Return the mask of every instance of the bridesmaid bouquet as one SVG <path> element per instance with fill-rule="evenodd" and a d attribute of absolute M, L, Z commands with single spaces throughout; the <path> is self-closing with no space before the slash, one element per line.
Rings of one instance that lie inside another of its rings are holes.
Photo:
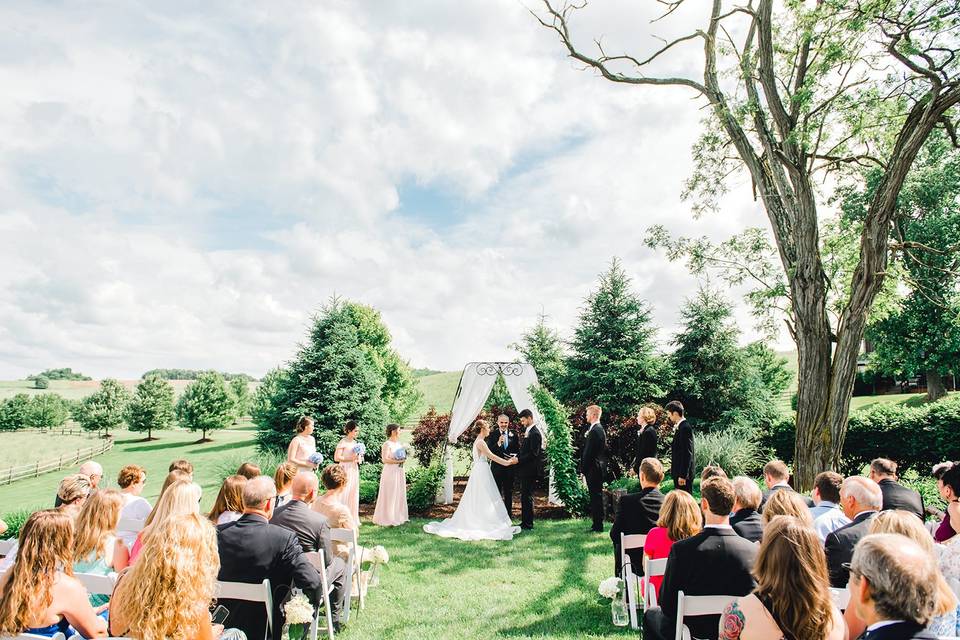
<path fill-rule="evenodd" d="M 323 461 L 323 456 L 319 453 L 313 453 L 307 458 L 310 462 L 316 465 L 320 465 Z"/>
<path fill-rule="evenodd" d="M 401 448 L 396 449 L 393 455 L 394 459 L 398 461 L 404 461 L 407 457 L 407 453 L 405 448 L 401 447 Z"/>
<path fill-rule="evenodd" d="M 366 450 L 365 445 L 361 442 L 357 442 L 352 449 L 355 455 L 361 456 L 365 455 Z"/>

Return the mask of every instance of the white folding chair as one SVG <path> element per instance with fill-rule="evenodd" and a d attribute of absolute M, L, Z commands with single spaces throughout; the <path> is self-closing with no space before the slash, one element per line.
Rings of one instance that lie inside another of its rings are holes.
<path fill-rule="evenodd" d="M 322 549 L 316 552 L 309 552 L 304 554 L 306 558 L 320 573 L 323 604 L 325 611 L 327 634 L 329 640 L 333 640 L 334 633 L 330 595 L 333 588 L 329 581 L 326 568 L 324 551 Z M 317 640 L 319 623 L 319 606 L 315 612 L 313 623 L 311 626 L 311 640 Z"/>
<path fill-rule="evenodd" d="M 269 579 L 265 579 L 260 583 L 222 582 L 218 581 L 217 595 L 218 599 L 229 599 L 261 603 L 265 606 L 267 622 L 265 633 L 265 638 L 271 637 L 273 622 L 273 601 L 271 587 Z"/>
<path fill-rule="evenodd" d="M 349 621 L 351 612 L 353 578 L 356 574 L 358 591 L 358 611 L 364 607 L 362 586 L 360 582 L 360 561 L 358 557 L 354 531 L 346 528 L 331 528 L 331 541 L 346 543 L 349 549 L 349 556 L 347 562 L 347 574 L 345 578 L 345 601 L 346 605 L 342 614 L 344 623 Z"/>
<path fill-rule="evenodd" d="M 640 534 L 629 534 L 620 533 L 620 540 L 621 545 L 619 562 L 621 569 L 621 575 L 626 585 L 627 605 L 629 611 L 631 627 L 638 630 L 638 602 L 637 591 L 639 587 L 639 578 L 634 571 L 627 550 L 643 549 L 646 539 L 646 535 Z"/>
<path fill-rule="evenodd" d="M 849 603 L 851 595 L 849 589 L 845 588 L 831 588 L 830 590 L 833 603 L 842 611 L 845 611 Z"/>
<path fill-rule="evenodd" d="M 117 573 L 111 573 L 107 575 L 81 573 L 77 573 L 73 575 L 86 589 L 89 595 L 104 595 L 111 596 L 116 585 L 117 577 Z"/>
<path fill-rule="evenodd" d="M 645 556 L 644 563 L 645 586 L 644 601 L 644 611 L 652 607 L 658 606 L 658 600 L 655 587 L 651 582 L 652 577 L 659 577 L 665 575 L 667 563 L 667 558 L 657 559 L 655 560 Z"/>
<path fill-rule="evenodd" d="M 10 552 L 17 544 L 17 539 L 15 538 L 0 540 L 0 556 L 7 556 Z"/>
<path fill-rule="evenodd" d="M 675 640 L 691 640 L 691 635 L 689 629 L 684 623 L 684 618 L 689 617 L 711 615 L 721 615 L 728 604 L 738 596 L 727 595 L 693 596 L 685 596 L 684 591 L 679 591 L 678 596 Z"/>

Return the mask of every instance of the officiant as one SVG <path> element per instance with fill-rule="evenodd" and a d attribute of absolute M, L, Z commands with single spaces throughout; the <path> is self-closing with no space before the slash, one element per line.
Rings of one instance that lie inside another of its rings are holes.
<path fill-rule="evenodd" d="M 519 452 L 520 444 L 517 431 L 511 428 L 509 417 L 502 413 L 497 420 L 497 429 L 492 430 L 486 440 L 486 444 L 495 455 L 505 458 L 515 455 Z M 513 517 L 512 511 L 515 474 L 515 468 L 512 466 L 490 465 L 499 492 L 502 498 L 509 516 Z"/>

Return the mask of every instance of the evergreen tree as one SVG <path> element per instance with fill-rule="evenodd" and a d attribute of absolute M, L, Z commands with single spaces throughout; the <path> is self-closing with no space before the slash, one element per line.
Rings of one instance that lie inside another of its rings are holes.
<path fill-rule="evenodd" d="M 353 419 L 361 425 L 361 437 L 370 452 L 377 452 L 384 439 L 383 428 L 389 419 L 388 410 L 380 398 L 384 380 L 360 341 L 353 314 L 344 302 L 334 299 L 315 316 L 306 342 L 282 373 L 272 374 L 273 378 L 262 385 L 273 387 L 274 391 L 269 398 L 258 392 L 257 405 L 254 415 L 258 428 L 258 443 L 262 450 L 285 451 L 293 434 L 293 426 L 300 415 L 311 415 L 314 419 L 318 450 L 329 459 L 336 444 L 342 436 L 344 422 Z"/>
<path fill-rule="evenodd" d="M 559 391 L 564 402 L 570 406 L 595 402 L 614 415 L 627 416 L 643 403 L 663 397 L 669 387 L 668 368 L 664 359 L 656 353 L 654 341 L 656 329 L 652 326 L 649 307 L 631 290 L 630 281 L 619 259 L 614 258 L 608 271 L 601 275 L 598 289 L 589 295 L 579 317 Z"/>
<path fill-rule="evenodd" d="M 251 409 L 251 397 L 247 380 L 238 377 L 231 380 L 229 385 L 234 404 L 234 423 L 238 422 L 242 417 L 248 415 Z"/>
<path fill-rule="evenodd" d="M 524 361 L 530 363 L 536 371 L 540 384 L 550 391 L 555 392 L 565 373 L 564 351 L 563 344 L 558 332 L 546 324 L 547 315 L 540 313 L 534 326 L 523 334 L 519 342 L 512 344 L 511 348 L 520 353 Z"/>
<path fill-rule="evenodd" d="M 282 394 L 287 387 L 285 380 L 286 370 L 281 368 L 275 368 L 268 372 L 262 379 L 253 396 L 251 404 L 251 416 L 254 423 L 259 426 L 264 425 L 283 424 L 288 420 L 284 410 Z"/>
<path fill-rule="evenodd" d="M 44 429 L 54 429 L 62 426 L 69 417 L 69 410 L 67 404 L 60 395 L 53 393 L 46 393 L 35 396 L 30 400 L 28 422 L 29 426 Z"/>
<path fill-rule="evenodd" d="M 215 371 L 208 371 L 200 374 L 194 382 L 187 386 L 176 407 L 177 418 L 182 426 L 192 431 L 202 430 L 201 442 L 208 442 L 207 431 L 227 428 L 232 420 L 234 403 L 223 376 Z"/>
<path fill-rule="evenodd" d="M 20 393 L 10 398 L 0 402 L 0 431 L 7 431 L 23 429 L 30 426 L 30 397 L 26 394 Z"/>
<path fill-rule="evenodd" d="M 132 398 L 127 407 L 126 418 L 130 432 L 147 432 L 147 440 L 152 440 L 152 430 L 172 428 L 175 422 L 174 390 L 171 384 L 160 376 L 152 375 L 140 382 L 137 386 Z"/>
<path fill-rule="evenodd" d="M 77 418 L 83 429 L 93 431 L 102 431 L 108 436 L 111 428 L 117 428 L 123 423 L 126 409 L 130 399 L 130 394 L 120 383 L 112 379 L 104 379 L 101 383 L 100 389 L 81 401 L 77 414 Z"/>

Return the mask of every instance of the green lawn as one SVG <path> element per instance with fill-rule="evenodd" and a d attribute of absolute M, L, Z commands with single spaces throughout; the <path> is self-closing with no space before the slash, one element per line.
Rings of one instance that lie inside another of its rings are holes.
<path fill-rule="evenodd" d="M 358 640 L 362 638 L 389 638 L 393 640 L 471 640 L 491 638 L 571 638 L 638 637 L 631 629 L 617 629 L 611 625 L 609 601 L 601 600 L 597 594 L 598 583 L 613 574 L 612 546 L 608 535 L 585 533 L 589 526 L 586 520 L 539 521 L 532 532 L 525 532 L 510 542 L 466 542 L 444 539 L 421 532 L 425 520 L 416 520 L 400 528 L 382 528 L 366 524 L 361 528 L 361 543 L 368 546 L 382 544 L 390 554 L 390 563 L 382 568 L 381 586 L 369 591 L 366 608 L 357 619 L 356 612 L 341 637 L 345 640 Z"/>
<path fill-rule="evenodd" d="M 457 371 L 432 374 L 418 378 L 418 386 L 423 395 L 423 399 L 412 414 L 415 420 L 427 412 L 432 405 L 440 413 L 446 413 L 450 411 L 462 372 Z"/>
<path fill-rule="evenodd" d="M 101 440 L 94 434 L 86 435 L 60 435 L 58 431 L 45 434 L 33 431 L 23 431 L 23 432 L 5 433 L 0 436 L 0 470 L 12 466 L 17 466 L 53 460 L 63 454 L 76 454 L 78 449 L 84 449 L 101 444 Z"/>
<path fill-rule="evenodd" d="M 870 396 L 861 396 L 853 397 L 851 401 L 851 411 L 859 410 L 869 408 L 881 404 L 901 404 L 913 407 L 920 406 L 926 402 L 926 393 L 911 393 L 909 394 L 890 394 Z"/>

